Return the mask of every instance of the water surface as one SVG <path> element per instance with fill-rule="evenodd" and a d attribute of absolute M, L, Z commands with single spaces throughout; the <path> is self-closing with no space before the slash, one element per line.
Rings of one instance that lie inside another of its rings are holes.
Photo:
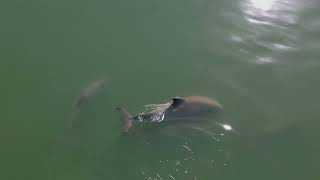
<path fill-rule="evenodd" d="M 320 17 L 318 1 L 281 0 L 195 1 L 151 1 L 82 1 L 45 1 L 34 0 L 30 1 L 4 1 L 0 3 L 0 20 L 1 95 L 0 111 L 1 122 L 0 179 L 78 179 L 138 179 L 166 179 L 170 180 L 189 179 L 320 179 L 318 170 L 320 146 L 318 141 L 320 135 L 318 130 L 320 114 L 318 109 L 320 66 Z M 121 135 L 118 116 L 114 107 L 122 106 L 135 113 L 141 111 L 145 104 L 162 103 L 175 96 L 184 96 L 203 95 L 217 99 L 225 108 L 224 119 L 238 131 L 241 135 L 218 130 L 215 137 L 199 136 L 184 138 L 170 138 L 151 132 L 130 136 Z M 106 89 L 75 113 L 72 105 L 86 84 L 103 77 L 112 80 Z M 72 119 L 76 121 L 75 127 L 71 129 L 66 128 Z"/>

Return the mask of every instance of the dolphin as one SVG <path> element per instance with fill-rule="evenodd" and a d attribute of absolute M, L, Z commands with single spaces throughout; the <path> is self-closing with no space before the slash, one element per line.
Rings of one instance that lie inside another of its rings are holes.
<path fill-rule="evenodd" d="M 117 108 L 121 114 L 121 120 L 122 128 L 123 132 L 128 132 L 133 127 L 134 123 L 167 123 L 171 122 L 175 124 L 182 124 L 186 125 L 210 121 L 213 118 L 209 118 L 213 115 L 218 114 L 223 111 L 223 107 L 216 101 L 208 97 L 202 96 L 190 96 L 188 97 L 174 97 L 171 102 L 168 102 L 163 104 L 147 105 L 147 107 L 151 106 L 151 109 L 133 116 L 129 112 L 123 108 Z"/>
<path fill-rule="evenodd" d="M 81 91 L 79 96 L 76 100 L 74 104 L 75 109 L 76 108 L 79 108 L 88 102 L 91 98 L 95 96 L 105 87 L 108 82 L 107 79 L 99 79 L 92 81 L 84 87 Z"/>
<path fill-rule="evenodd" d="M 85 87 L 83 87 L 79 94 L 79 95 L 75 100 L 72 107 L 73 108 L 71 114 L 71 119 L 68 126 L 70 128 L 74 127 L 75 120 L 77 119 L 78 114 L 84 106 L 88 105 L 90 101 L 94 100 L 96 97 L 96 96 L 100 95 L 107 86 L 109 84 L 110 80 L 105 78 L 100 78 L 102 79 L 97 79 L 88 83 Z"/>

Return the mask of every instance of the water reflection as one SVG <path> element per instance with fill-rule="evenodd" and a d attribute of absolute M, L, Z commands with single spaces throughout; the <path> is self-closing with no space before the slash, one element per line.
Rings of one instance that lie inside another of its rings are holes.
<path fill-rule="evenodd" d="M 260 64 L 267 64 L 272 63 L 275 61 L 270 57 L 257 57 L 257 63 Z"/>
<path fill-rule="evenodd" d="M 266 119 L 258 123 L 254 119 L 253 121 L 242 119 L 231 123 L 240 130 L 242 135 L 249 132 L 253 134 L 261 132 L 270 133 L 278 132 L 283 129 L 291 126 L 302 120 L 286 113 L 288 108 L 290 112 L 296 107 L 291 107 L 290 103 L 296 98 L 289 97 L 304 91 L 294 80 L 299 77 L 308 84 L 303 77 L 308 76 L 308 79 L 314 79 L 310 72 L 315 72 L 316 67 L 319 67 L 318 54 L 317 50 L 319 46 L 319 22 L 318 17 L 319 1 L 277 0 L 241 0 L 239 4 L 221 13 L 224 18 L 227 22 L 221 25 L 225 35 L 224 39 L 226 46 L 225 54 L 221 53 L 226 60 L 234 60 L 232 65 L 228 66 L 228 71 L 213 67 L 208 67 L 208 72 L 207 76 L 222 84 L 234 94 L 244 99 L 248 104 L 252 103 L 252 109 L 256 109 L 258 119 Z M 314 88 L 306 88 L 312 85 L 305 85 L 305 89 L 309 91 Z M 243 125 L 243 122 L 248 122 L 248 126 Z M 300 101 L 305 101 L 303 96 Z M 247 131 L 242 130 L 248 127 Z M 250 108 L 246 107 L 243 111 Z M 299 114 L 298 109 L 295 113 Z M 270 87 L 276 87 L 274 90 Z"/>
<path fill-rule="evenodd" d="M 209 143 L 206 151 L 199 151 L 199 147 L 193 147 L 194 143 L 189 143 L 185 142 L 180 149 L 177 144 L 175 151 L 171 145 L 171 150 L 170 155 L 168 154 L 164 156 L 162 152 L 157 155 L 158 158 L 153 158 L 152 161 L 153 166 L 150 166 L 149 163 L 140 166 L 138 171 L 140 175 L 139 176 L 140 179 L 198 179 L 203 179 L 204 174 L 200 173 L 204 170 L 206 170 L 209 172 L 217 172 L 222 169 L 229 165 L 231 158 L 231 154 L 220 146 L 214 148 L 213 146 L 211 147 Z M 207 159 L 208 155 L 211 158 Z M 219 144 L 215 144 L 216 147 Z M 201 169 L 197 168 L 201 166 Z"/>
<path fill-rule="evenodd" d="M 242 35 L 232 34 L 230 39 L 235 43 L 240 43 L 241 48 L 246 47 L 246 49 L 239 53 L 247 52 L 251 55 L 254 63 L 259 64 L 265 64 L 276 63 L 281 60 L 278 58 L 281 54 L 296 50 L 297 41 L 299 34 L 295 27 L 299 21 L 301 10 L 305 7 L 301 2 L 294 0 L 243 0 L 240 6 L 242 15 L 247 25 L 240 27 L 246 31 Z M 250 52 L 255 52 L 255 54 L 250 54 Z"/>
<path fill-rule="evenodd" d="M 250 0 L 251 3 L 254 7 L 265 11 L 271 9 L 272 5 L 274 5 L 274 3 L 278 0 Z"/>
<path fill-rule="evenodd" d="M 290 0 L 247 0 L 243 2 L 242 7 L 244 14 L 245 12 L 246 18 L 247 20 L 252 23 L 265 24 L 272 25 L 272 21 L 278 20 L 279 21 L 285 22 L 289 24 L 293 24 L 297 22 L 298 18 L 298 13 L 302 6 L 299 2 L 300 1 Z"/>

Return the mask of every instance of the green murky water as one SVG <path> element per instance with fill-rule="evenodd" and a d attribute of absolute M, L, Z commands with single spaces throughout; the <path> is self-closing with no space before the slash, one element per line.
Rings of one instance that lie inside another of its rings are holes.
<path fill-rule="evenodd" d="M 0 179 L 6 180 L 25 179 L 90 180 L 110 179 L 118 180 L 127 179 L 138 180 L 142 179 L 185 180 L 237 179 L 241 180 L 256 179 L 320 179 L 319 167 L 320 157 L 319 131 L 320 53 L 320 3 L 316 0 L 303 1 L 291 0 L 185 1 L 148 1 L 144 0 L 132 1 L 76 1 L 72 0 L 62 1 L 5 1 L 0 2 L 0 77 L 1 81 L 0 126 Z M 217 99 L 225 108 L 224 119 L 241 134 L 219 132 L 215 138 L 208 136 L 189 137 L 184 139 L 145 135 L 124 136 L 120 134 L 119 119 L 114 107 L 122 106 L 135 113 L 141 111 L 145 104 L 166 102 L 172 96 L 204 95 Z M 100 78 L 108 79 L 107 87 L 76 113 L 73 108 L 74 102 L 83 88 L 90 82 Z M 72 119 L 77 124 L 71 129 L 66 129 Z"/>

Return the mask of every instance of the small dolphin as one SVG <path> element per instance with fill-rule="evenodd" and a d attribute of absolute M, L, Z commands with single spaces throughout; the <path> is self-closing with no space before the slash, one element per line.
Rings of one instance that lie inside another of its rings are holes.
<path fill-rule="evenodd" d="M 92 81 L 85 86 L 81 91 L 79 95 L 75 100 L 72 107 L 73 109 L 71 113 L 71 119 L 68 126 L 70 128 L 74 127 L 75 120 L 77 119 L 78 114 L 83 106 L 87 105 L 89 101 L 94 100 L 96 97 L 98 95 L 104 90 L 106 86 L 109 82 L 110 81 L 105 78 L 100 78 L 102 79 L 99 79 Z"/>
<path fill-rule="evenodd" d="M 75 104 L 74 105 L 75 108 L 79 108 L 86 103 L 94 96 L 98 94 L 98 92 L 100 92 L 107 83 L 107 80 L 105 79 L 99 79 L 94 81 L 93 81 L 88 84 L 88 85 L 83 88 L 79 96 L 76 100 Z"/>
<path fill-rule="evenodd" d="M 143 112 L 138 114 L 132 117 L 125 109 L 121 108 L 116 108 L 121 112 L 121 116 L 122 130 L 127 133 L 132 126 L 133 126 L 133 122 L 147 123 L 160 122 L 171 122 L 187 124 L 201 122 L 210 120 L 210 115 L 218 113 L 223 111 L 223 107 L 216 101 L 208 97 L 200 96 L 191 96 L 183 98 L 177 97 L 172 98 L 172 102 L 164 103 L 166 104 L 161 104 L 151 105 L 153 108 L 149 111 Z"/>

